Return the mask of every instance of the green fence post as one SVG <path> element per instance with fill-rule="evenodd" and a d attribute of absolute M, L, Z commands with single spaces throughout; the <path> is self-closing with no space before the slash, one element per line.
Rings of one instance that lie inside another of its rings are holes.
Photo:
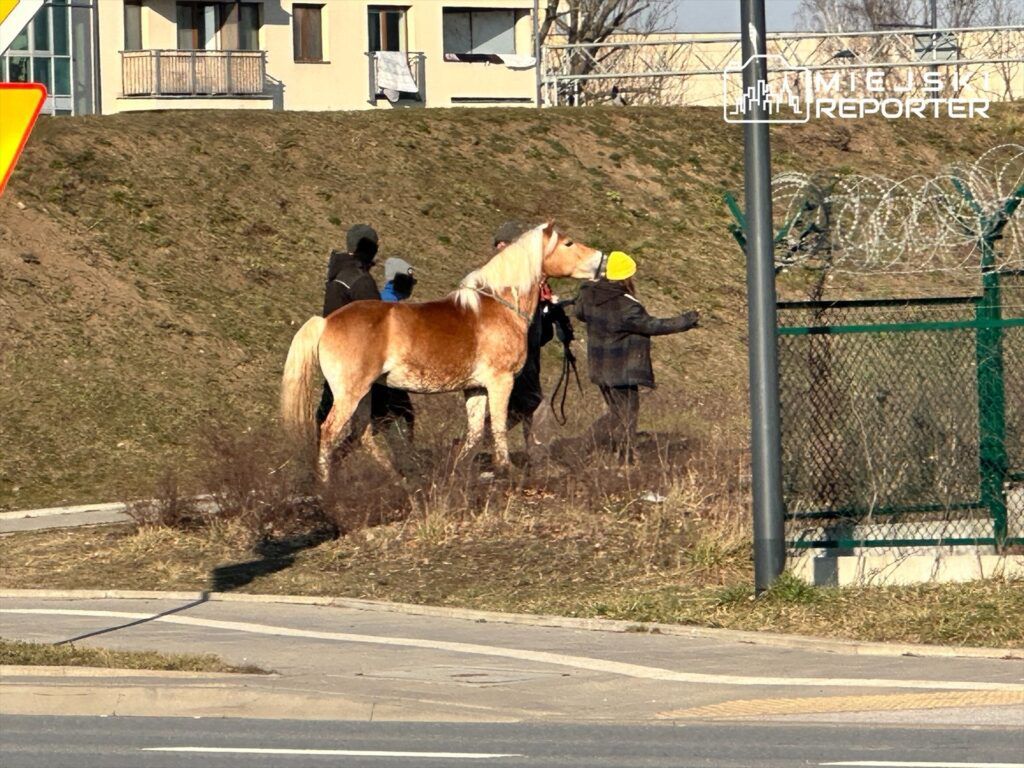
<path fill-rule="evenodd" d="M 1006 447 L 1005 389 L 1002 342 L 1003 330 L 998 324 L 1001 319 L 1000 280 L 999 272 L 994 269 L 995 250 L 989 237 L 982 237 L 983 297 L 976 310 L 977 319 L 988 321 L 976 330 L 977 378 L 979 425 L 980 502 L 989 510 L 997 546 L 1001 546 L 1007 535 L 1007 505 L 1004 488 L 1008 466 Z"/>
<path fill-rule="evenodd" d="M 1006 445 L 1006 415 L 1002 315 L 999 272 L 996 268 L 995 242 L 1002 237 L 1003 228 L 1024 199 L 1024 186 L 1019 187 L 1005 202 L 1001 208 L 990 215 L 985 215 L 969 189 L 957 179 L 954 184 L 974 210 L 981 215 L 981 231 L 977 233 L 981 250 L 981 265 L 983 277 L 983 295 L 976 311 L 977 319 L 986 321 L 976 332 L 977 377 L 979 424 L 980 501 L 990 511 L 997 548 L 1002 546 L 1008 534 L 1007 505 L 1005 489 L 1009 466 Z"/>

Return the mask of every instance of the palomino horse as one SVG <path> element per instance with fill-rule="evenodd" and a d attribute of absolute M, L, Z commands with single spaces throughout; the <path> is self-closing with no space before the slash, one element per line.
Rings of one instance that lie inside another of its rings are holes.
<path fill-rule="evenodd" d="M 458 458 L 463 458 L 481 438 L 489 408 L 497 465 L 508 466 L 506 423 L 508 402 L 515 376 L 525 362 L 527 328 L 537 308 L 540 281 L 545 277 L 592 278 L 601 265 L 602 253 L 561 235 L 548 223 L 527 232 L 462 281 L 458 290 L 442 300 L 422 303 L 353 302 L 325 318 L 312 316 L 295 335 L 289 349 L 282 382 L 281 408 L 284 421 L 293 434 L 311 436 L 313 376 L 318 365 L 334 393 L 334 405 L 320 432 L 319 463 L 320 478 L 327 480 L 334 450 L 345 436 L 349 443 L 361 440 L 377 461 L 390 466 L 371 437 L 368 391 L 378 379 L 387 386 L 419 393 L 465 391 L 469 431 Z"/>

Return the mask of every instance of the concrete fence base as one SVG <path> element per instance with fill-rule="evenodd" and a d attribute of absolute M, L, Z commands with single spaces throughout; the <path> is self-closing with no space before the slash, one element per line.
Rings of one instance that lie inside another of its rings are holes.
<path fill-rule="evenodd" d="M 1024 555 L 966 554 L 949 554 L 943 551 L 918 553 L 901 555 L 893 552 L 845 555 L 803 555 L 790 561 L 789 568 L 797 577 L 815 586 L 887 586 L 935 583 L 959 583 L 991 578 L 1024 578 Z"/>

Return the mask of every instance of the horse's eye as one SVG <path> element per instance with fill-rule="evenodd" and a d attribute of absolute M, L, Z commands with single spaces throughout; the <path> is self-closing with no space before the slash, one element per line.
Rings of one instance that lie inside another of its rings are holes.
<path fill-rule="evenodd" d="M 571 240 L 569 240 L 564 243 L 565 248 L 566 247 L 570 247 L 574 245 L 574 242 Z"/>

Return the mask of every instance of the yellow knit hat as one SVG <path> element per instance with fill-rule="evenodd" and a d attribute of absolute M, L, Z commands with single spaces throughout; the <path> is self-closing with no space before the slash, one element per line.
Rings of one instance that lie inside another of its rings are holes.
<path fill-rule="evenodd" d="M 636 273 L 637 267 L 635 261 L 628 255 L 620 251 L 614 251 L 608 255 L 606 270 L 606 276 L 608 280 L 617 281 L 625 280 L 631 277 Z"/>

